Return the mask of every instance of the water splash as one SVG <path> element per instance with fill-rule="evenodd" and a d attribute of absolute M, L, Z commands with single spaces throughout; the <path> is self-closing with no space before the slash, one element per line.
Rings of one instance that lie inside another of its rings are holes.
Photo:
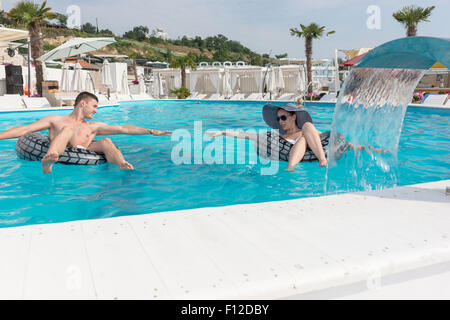
<path fill-rule="evenodd" d="M 328 158 L 327 178 L 326 189 L 328 193 L 343 189 L 348 191 L 361 190 L 380 189 L 396 185 L 397 179 L 397 150 L 403 121 L 407 106 L 411 100 L 414 89 L 424 74 L 424 70 L 368 68 L 355 68 L 348 76 L 341 91 L 334 113 Z M 343 134 L 349 143 L 347 153 L 340 159 L 340 154 L 337 149 L 343 145 L 339 141 Z"/>

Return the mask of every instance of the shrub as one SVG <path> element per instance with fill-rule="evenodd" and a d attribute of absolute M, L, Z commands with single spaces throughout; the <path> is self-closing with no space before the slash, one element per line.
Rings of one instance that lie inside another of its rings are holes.
<path fill-rule="evenodd" d="M 190 91 L 187 89 L 182 87 L 180 88 L 169 91 L 173 94 L 176 95 L 178 99 L 185 99 L 191 95 Z"/>

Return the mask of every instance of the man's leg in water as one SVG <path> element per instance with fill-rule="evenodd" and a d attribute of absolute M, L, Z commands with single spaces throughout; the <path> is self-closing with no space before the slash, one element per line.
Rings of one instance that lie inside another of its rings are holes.
<path fill-rule="evenodd" d="M 88 149 L 92 151 L 104 153 L 107 161 L 111 163 L 119 165 L 121 169 L 132 170 L 134 169 L 132 165 L 126 161 L 120 151 L 109 138 L 105 138 L 100 140 L 92 142 L 89 146 Z"/>
<path fill-rule="evenodd" d="M 327 165 L 327 161 L 323 149 L 320 136 L 318 131 L 311 122 L 307 122 L 303 125 L 302 130 L 304 138 L 305 137 L 307 144 L 313 153 L 315 154 L 319 161 L 319 165 L 321 166 L 325 166 Z"/>
<path fill-rule="evenodd" d="M 74 134 L 74 130 L 70 127 L 66 127 L 62 129 L 62 130 L 51 142 L 47 152 L 45 156 L 43 157 L 42 162 L 42 169 L 44 173 L 51 173 L 53 164 L 58 161 L 59 156 L 63 153 L 67 145 Z"/>

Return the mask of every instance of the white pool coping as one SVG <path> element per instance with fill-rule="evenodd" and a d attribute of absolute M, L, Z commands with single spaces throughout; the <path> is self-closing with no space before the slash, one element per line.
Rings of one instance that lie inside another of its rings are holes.
<path fill-rule="evenodd" d="M 120 103 L 154 101 L 196 101 L 203 102 L 201 101 L 218 102 L 255 102 L 278 103 L 283 103 L 294 102 L 290 100 L 224 100 L 196 100 L 192 99 L 188 100 L 170 99 L 152 99 L 150 100 L 125 100 L 117 101 L 117 104 L 100 104 L 99 107 L 116 107 L 120 106 Z M 51 111 L 66 110 L 72 110 L 74 107 L 61 107 L 31 108 L 29 109 L 21 107 L 4 107 L 4 106 L 0 109 L 0 113 L 23 112 Z M 410 107 L 416 108 L 417 107 L 421 108 L 444 109 L 450 109 L 450 106 L 442 105 L 438 105 L 416 104 L 413 103 L 408 105 L 408 109 Z M 335 101 L 304 101 L 307 103 L 321 104 L 325 104 L 336 103 Z"/>
<path fill-rule="evenodd" d="M 294 200 L 166 212 L 111 218 L 7 228 L 0 228 L 0 299 L 286 299 L 409 298 L 450 298 L 450 198 L 444 190 L 450 184 L 449 180 L 376 191 L 344 194 Z"/>

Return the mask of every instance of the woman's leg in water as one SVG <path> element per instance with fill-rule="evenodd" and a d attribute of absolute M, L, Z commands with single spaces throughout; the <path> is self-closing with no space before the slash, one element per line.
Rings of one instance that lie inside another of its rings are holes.
<path fill-rule="evenodd" d="M 319 132 L 314 126 L 311 122 L 307 122 L 303 125 L 302 130 L 304 138 L 305 137 L 307 144 L 313 153 L 315 154 L 319 161 L 319 165 L 321 166 L 325 166 L 327 165 L 327 161 L 323 149 Z"/>
<path fill-rule="evenodd" d="M 289 155 L 288 168 L 287 166 L 286 171 L 293 171 L 295 167 L 303 158 L 305 154 L 306 150 L 306 146 L 307 146 L 305 137 L 301 137 L 295 144 L 292 148 Z"/>

